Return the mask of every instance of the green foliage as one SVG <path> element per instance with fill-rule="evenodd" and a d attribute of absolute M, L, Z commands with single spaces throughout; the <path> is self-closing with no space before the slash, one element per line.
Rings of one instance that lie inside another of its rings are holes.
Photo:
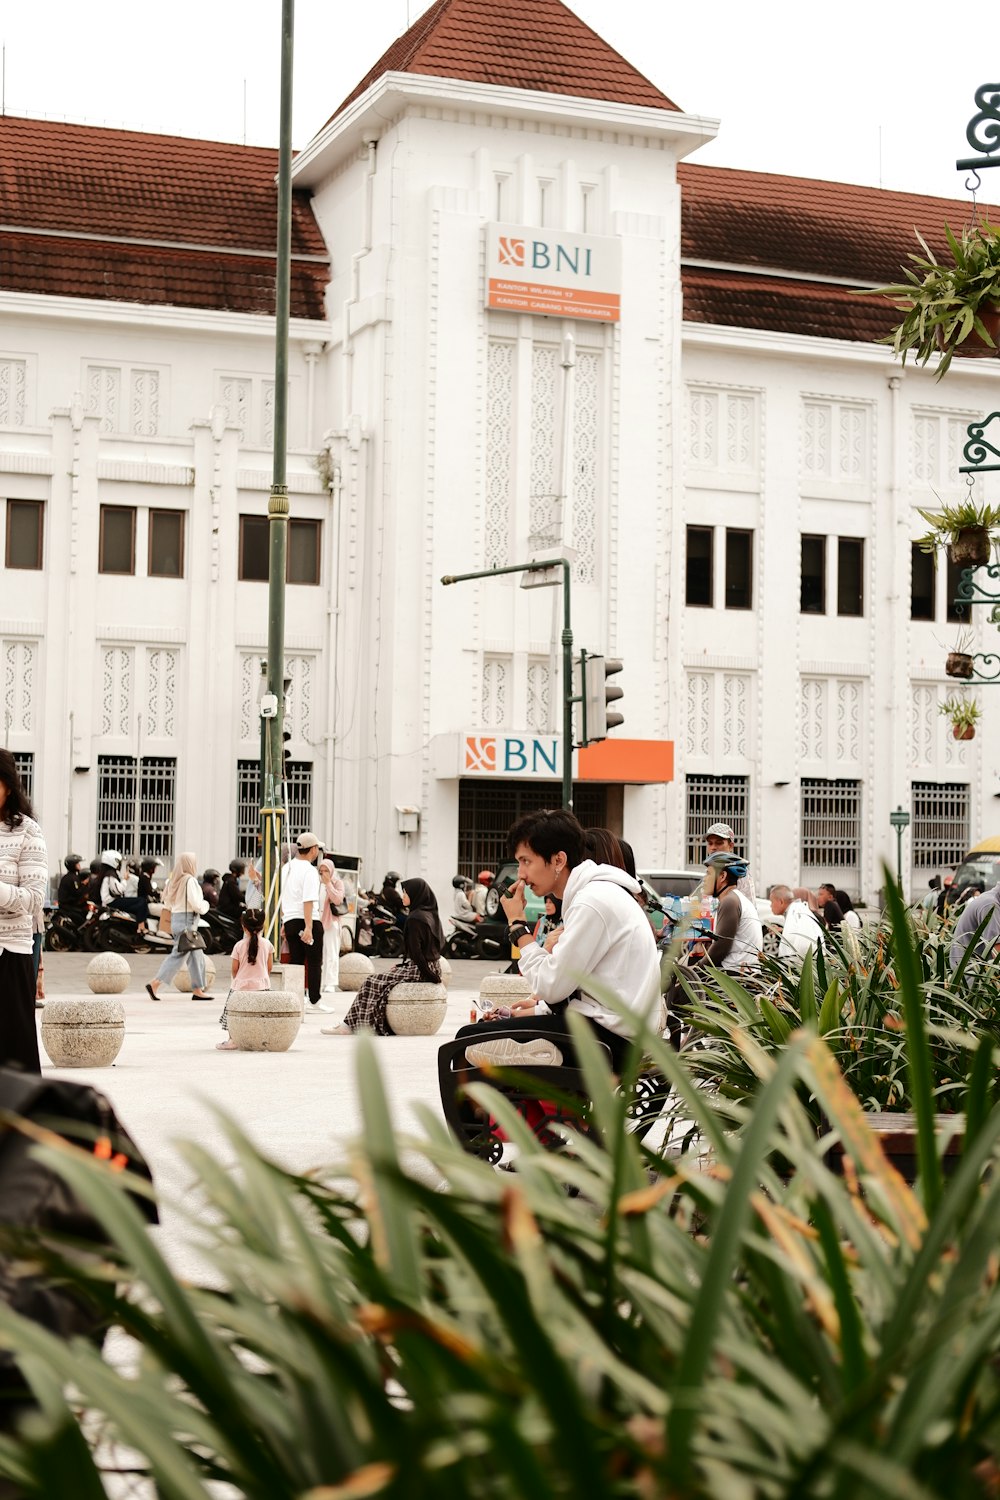
<path fill-rule="evenodd" d="M 915 231 L 925 254 L 909 254 L 914 269 L 903 267 L 904 282 L 878 288 L 877 292 L 892 299 L 905 312 L 898 326 L 883 339 L 904 362 L 911 352 L 918 364 L 925 365 L 934 353 L 942 354 L 936 378 L 946 373 L 955 352 L 974 332 L 993 348 L 995 344 L 980 315 L 1000 305 L 1000 232 L 983 219 L 965 227 L 957 237 L 946 223 L 945 232 L 952 258 L 951 265 L 939 262 L 919 232 Z"/>
<path fill-rule="evenodd" d="M 428 1110 L 419 1143 L 397 1141 L 371 1043 L 358 1049 L 365 1132 L 351 1159 L 325 1174 L 291 1175 L 255 1149 L 232 1121 L 225 1122 L 231 1162 L 189 1144 L 184 1151 L 200 1185 L 200 1201 L 181 1204 L 213 1273 L 210 1285 L 178 1280 L 112 1173 L 69 1149 L 39 1148 L 91 1205 L 115 1247 L 110 1260 L 85 1259 L 57 1245 L 32 1249 L 105 1307 L 109 1322 L 135 1340 L 136 1359 L 111 1366 L 88 1344 L 66 1345 L 0 1305 L 0 1342 L 17 1350 L 38 1405 L 17 1433 L 0 1438 L 0 1470 L 28 1500 L 70 1495 L 97 1500 L 122 1446 L 164 1500 L 203 1500 L 228 1492 L 253 1500 L 336 1500 L 375 1495 L 398 1500 L 574 1500 L 591 1495 L 626 1500 L 971 1500 L 994 1493 L 1000 1444 L 1000 1291 L 995 1262 L 1000 1223 L 1000 1110 L 990 1107 L 991 1048 L 974 1045 L 967 1093 L 969 1133 L 956 1175 L 945 1184 L 927 1157 L 915 1192 L 889 1167 L 823 1036 L 868 987 L 905 1019 L 910 1091 L 926 1124 L 937 1070 L 926 990 L 941 981 L 939 933 L 914 935 L 898 910 L 895 957 L 882 952 L 875 972 L 844 956 L 824 959 L 799 987 L 800 1015 L 780 995 L 767 1019 L 739 985 L 725 994 L 757 1086 L 743 1101 L 717 1101 L 687 1061 L 651 1035 L 639 1043 L 670 1081 L 706 1152 L 651 1151 L 623 1131 L 624 1111 L 583 1022 L 571 1020 L 593 1103 L 590 1135 L 569 1134 L 564 1152 L 544 1151 L 501 1096 L 481 1085 L 472 1091 L 518 1145 L 517 1175 L 501 1174 L 462 1152 Z M 826 1167 L 810 1107 L 814 1099 L 852 1166 L 843 1176 Z"/>
<path fill-rule="evenodd" d="M 924 551 L 935 555 L 939 548 L 956 542 L 961 531 L 981 528 L 991 532 L 1000 526 L 1000 507 L 976 501 L 970 497 L 958 504 L 941 504 L 937 510 L 918 508 L 918 513 L 930 524 L 930 530 L 917 540 L 916 544 Z"/>
<path fill-rule="evenodd" d="M 948 718 L 954 728 L 960 731 L 969 728 L 975 728 L 981 717 L 982 711 L 976 700 L 964 698 L 950 693 L 945 701 L 939 704 L 939 714 Z"/>

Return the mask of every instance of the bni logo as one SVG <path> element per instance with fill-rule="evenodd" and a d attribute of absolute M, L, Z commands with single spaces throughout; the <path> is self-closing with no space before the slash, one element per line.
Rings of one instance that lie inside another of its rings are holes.
<path fill-rule="evenodd" d="M 498 261 L 500 265 L 523 267 L 525 263 L 525 240 L 504 236 L 500 236 L 498 246 Z"/>
<path fill-rule="evenodd" d="M 496 740 L 494 736 L 467 736 L 465 744 L 465 771 L 494 772 L 497 767 Z"/>

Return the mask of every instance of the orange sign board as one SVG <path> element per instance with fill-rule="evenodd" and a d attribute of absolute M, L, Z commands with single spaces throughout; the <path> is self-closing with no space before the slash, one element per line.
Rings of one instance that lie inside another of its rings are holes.
<path fill-rule="evenodd" d="M 662 740 L 642 740 L 608 739 L 582 748 L 578 753 L 577 780 L 635 784 L 662 783 L 672 781 L 674 774 L 674 742 Z"/>
<path fill-rule="evenodd" d="M 620 319 L 621 269 L 621 243 L 619 239 L 520 226 L 489 224 L 486 231 L 486 304 L 487 308 L 593 321 L 616 322 Z"/>

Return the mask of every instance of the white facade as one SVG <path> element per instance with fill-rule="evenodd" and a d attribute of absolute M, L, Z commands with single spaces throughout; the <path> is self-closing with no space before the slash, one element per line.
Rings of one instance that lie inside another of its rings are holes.
<path fill-rule="evenodd" d="M 944 568 L 939 568 L 936 623 L 910 622 L 910 540 L 924 529 L 913 508 L 958 488 L 957 461 L 968 422 L 999 406 L 997 370 L 958 361 L 944 381 L 895 365 L 880 347 L 681 323 L 678 160 L 711 136 L 714 125 L 681 114 L 387 74 L 295 159 L 296 186 L 308 187 L 333 263 L 325 323 L 292 325 L 289 480 L 293 517 L 321 522 L 319 585 L 290 585 L 286 599 L 291 761 L 310 768 L 310 823 L 335 849 L 362 854 L 370 879 L 389 867 L 426 875 L 443 897 L 456 866 L 484 857 L 461 842 L 460 805 L 470 786 L 537 778 L 559 793 L 545 760 L 463 778 L 465 737 L 504 734 L 548 744 L 561 727 L 558 590 L 520 591 L 515 577 L 442 588 L 440 577 L 520 561 L 553 532 L 564 381 L 568 392 L 564 537 L 576 550 L 572 625 L 577 646 L 623 658 L 625 736 L 675 742 L 675 781 L 609 793 L 606 804 L 646 868 L 685 865 L 691 777 L 745 777 L 746 837 L 757 882 L 829 878 L 871 899 L 896 848 L 888 812 L 911 805 L 913 784 L 967 787 L 969 836 L 991 834 L 1000 697 L 983 690 L 984 724 L 972 744 L 957 744 L 936 709 L 947 690 Z M 240 516 L 266 514 L 273 360 L 269 319 L 0 293 L 0 483 L 3 499 L 45 502 L 43 569 L 5 569 L 0 626 L 8 745 L 35 758 L 35 795 L 53 853 L 96 848 L 101 756 L 176 759 L 176 804 L 170 845 L 222 865 L 236 849 L 238 768 L 258 755 L 257 689 L 266 640 L 266 584 L 238 580 Z M 485 310 L 485 226 L 496 223 L 619 238 L 622 248 L 622 320 L 609 324 Z M 844 838 L 857 851 L 843 868 L 803 860 L 803 780 L 821 797 L 831 781 L 858 810 Z M 97 573 L 101 505 L 136 509 L 134 576 Z M 158 507 L 185 513 L 184 577 L 147 577 L 149 514 Z M 686 605 L 687 527 L 714 529 L 714 604 Z M 751 608 L 726 608 L 725 530 L 753 532 Z M 826 613 L 800 612 L 800 536 L 826 537 Z M 838 538 L 863 541 L 862 615 L 838 616 Z M 420 810 L 417 833 L 400 833 L 402 807 Z"/>

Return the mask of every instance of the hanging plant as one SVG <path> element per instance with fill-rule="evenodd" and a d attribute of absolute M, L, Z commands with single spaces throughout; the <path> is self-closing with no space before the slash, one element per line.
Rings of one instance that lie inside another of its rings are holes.
<path fill-rule="evenodd" d="M 931 529 L 917 540 L 917 545 L 925 552 L 935 555 L 939 547 L 946 546 L 952 562 L 959 567 L 976 567 L 988 564 L 993 543 L 991 533 L 1000 527 L 1000 506 L 978 504 L 970 498 L 960 504 L 952 505 L 944 504 L 937 510 L 917 509 L 920 516 L 929 523 Z"/>
<path fill-rule="evenodd" d="M 936 378 L 946 373 L 954 354 L 995 357 L 1000 351 L 1000 232 L 984 219 L 964 228 L 958 238 L 946 223 L 944 227 L 952 263 L 940 263 L 919 232 L 915 231 L 925 254 L 908 256 L 915 269 L 902 268 L 906 281 L 876 289 L 878 293 L 894 300 L 905 316 L 881 342 L 889 343 L 904 363 L 911 352 L 918 364 L 925 365 L 934 353 L 942 354 Z"/>
<path fill-rule="evenodd" d="M 969 628 L 960 632 L 956 645 L 947 655 L 945 667 L 946 674 L 951 677 L 963 680 L 968 680 L 972 678 L 974 673 L 974 660 L 969 648 L 972 644 L 972 632 Z"/>
<path fill-rule="evenodd" d="M 954 739 L 959 740 L 972 740 L 975 736 L 977 723 L 981 716 L 981 709 L 976 701 L 950 694 L 947 699 L 939 705 L 939 712 L 950 720 Z"/>

